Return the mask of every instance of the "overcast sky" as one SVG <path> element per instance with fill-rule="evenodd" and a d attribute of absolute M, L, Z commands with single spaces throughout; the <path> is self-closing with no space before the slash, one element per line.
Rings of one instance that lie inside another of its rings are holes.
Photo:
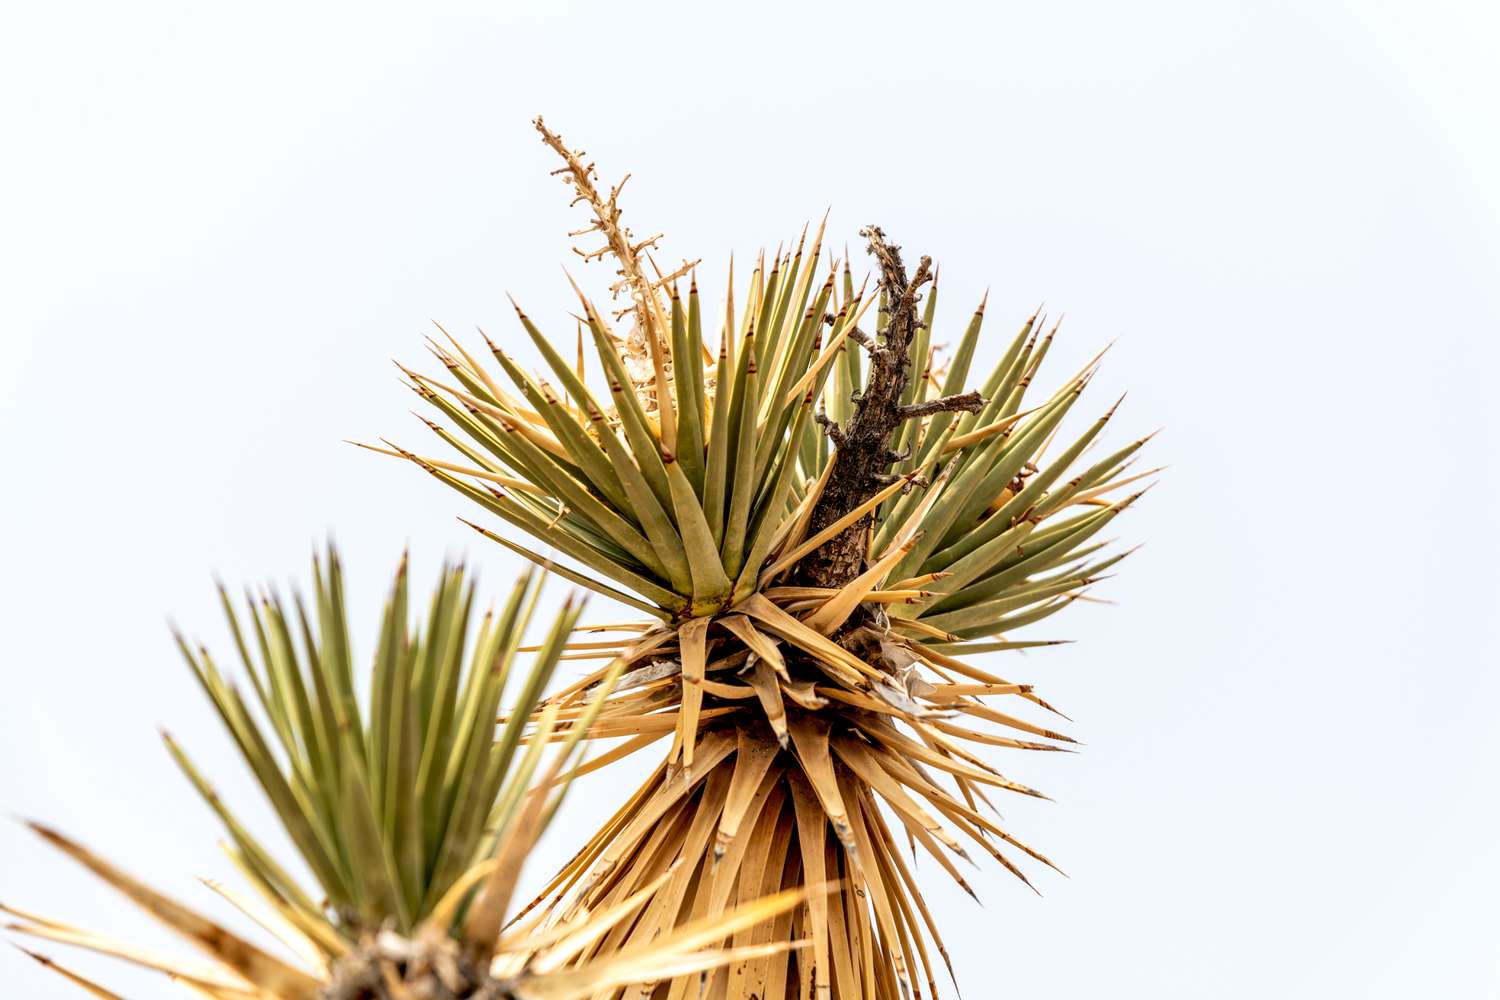
<path fill-rule="evenodd" d="M 991 868 L 975 876 L 981 910 L 929 865 L 921 872 L 970 998 L 1500 996 L 1496 477 L 1500 235 L 1497 16 L 1486 3 L 1144 3 L 681 5 L 376 5 L 12 4 L 0 25 L 0 522 L 3 526 L 0 809 L 53 822 L 184 898 L 215 907 L 193 876 L 232 877 L 213 822 L 162 752 L 155 727 L 169 726 L 260 830 L 268 815 L 168 640 L 166 617 L 225 650 L 210 581 L 303 580 L 311 547 L 332 532 L 346 553 L 361 657 L 369 657 L 374 612 L 403 545 L 425 583 L 445 555 L 469 554 L 491 594 L 508 585 L 516 563 L 453 519 L 474 513 L 419 473 L 340 443 L 346 437 L 422 439 L 389 359 L 419 362 L 430 319 L 462 332 L 480 324 L 525 357 L 505 291 L 559 336 L 570 336 L 566 232 L 582 225 L 528 121 L 537 112 L 596 157 L 606 180 L 630 170 L 625 219 L 641 234 L 663 230 L 666 257 L 702 257 L 706 297 L 716 299 L 729 254 L 773 246 L 829 207 L 838 250 L 868 221 L 943 267 L 938 339 L 952 339 L 987 287 L 991 325 L 981 365 L 1039 302 L 1068 317 L 1047 367 L 1058 380 L 1115 337 L 1093 406 L 1130 391 L 1112 429 L 1119 441 L 1164 424 L 1150 457 L 1171 467 L 1162 486 L 1117 524 L 1125 541 L 1147 543 L 1100 591 L 1118 605 L 1075 605 L 1044 628 L 1077 644 L 992 663 L 1069 712 L 1085 752 L 997 760 L 1059 801 L 1008 803 L 1007 820 L 1071 874 L 1039 877 L 1042 899 Z M 0 826 L 0 899 L 128 938 L 166 940 L 77 869 L 10 824 Z M 572 852 L 638 773 L 582 786 L 536 860 L 534 882 Z M 7 948 L 0 977 L 29 999 L 75 995 Z M 171 988 L 100 959 L 76 958 L 133 997 L 167 995 Z M 602 292 L 599 266 L 574 270 Z"/>

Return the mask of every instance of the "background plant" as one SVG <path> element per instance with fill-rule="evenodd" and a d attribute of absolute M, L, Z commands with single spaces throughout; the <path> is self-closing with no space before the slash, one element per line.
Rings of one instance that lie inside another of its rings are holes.
<path fill-rule="evenodd" d="M 167 974 L 200 995 L 224 1000 L 467 997 L 566 998 L 587 996 L 599 989 L 785 950 L 789 944 L 726 951 L 706 945 L 800 902 L 795 892 L 759 901 L 598 961 L 577 961 L 592 941 L 652 899 L 654 887 L 572 923 L 544 929 L 534 920 L 500 933 L 522 865 L 562 800 L 576 762 L 575 749 L 619 671 L 612 672 L 549 764 L 543 752 L 561 709 L 543 707 L 530 742 L 521 739 L 582 609 L 567 598 L 526 667 L 518 654 L 542 591 L 538 575 L 526 573 L 499 606 L 474 619 L 475 588 L 462 565 L 445 566 L 419 628 L 414 626 L 404 557 L 384 609 L 365 696 L 360 697 L 344 603 L 341 563 L 331 546 L 325 562 L 314 559 L 311 598 L 294 595 L 289 606 L 272 592 L 246 596 L 243 619 L 221 587 L 224 610 L 254 703 L 221 671 L 207 649 L 177 636 L 178 645 L 321 891 L 310 893 L 241 822 L 175 741 L 163 734 L 170 753 L 230 835 L 229 856 L 259 893 L 253 898 L 212 881 L 209 887 L 276 937 L 291 953 L 285 959 L 157 892 L 72 839 L 39 823 L 34 831 L 207 953 L 210 963 L 164 956 L 18 909 L 5 907 L 19 933 L 105 953 Z M 116 994 L 34 952 L 34 957 L 99 997 Z M 497 737 L 493 723 L 508 689 L 512 708 Z"/>

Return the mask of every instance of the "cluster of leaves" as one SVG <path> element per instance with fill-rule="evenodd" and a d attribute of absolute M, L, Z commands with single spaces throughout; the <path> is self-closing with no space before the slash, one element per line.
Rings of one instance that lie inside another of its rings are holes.
<path fill-rule="evenodd" d="M 178 645 L 295 844 L 321 885 L 326 905 L 315 905 L 249 834 L 175 743 L 168 742 L 176 760 L 229 830 L 243 868 L 286 909 L 312 921 L 331 908 L 339 934 L 349 941 L 388 922 L 407 933 L 428 918 L 459 878 L 492 853 L 499 837 L 512 821 L 540 762 L 536 745 L 513 767 L 523 723 L 517 717 L 495 737 L 493 722 L 542 585 L 529 574 L 517 582 L 499 612 L 486 611 L 476 630 L 473 623 L 474 586 L 461 566 L 445 567 L 428 609 L 425 630 L 409 631 L 407 568 L 404 559 L 384 610 L 368 689 L 368 719 L 363 717 L 355 687 L 338 556 L 329 549 L 327 576 L 314 560 L 313 626 L 301 596 L 294 598 L 295 618 L 273 594 L 247 600 L 255 656 L 232 604 L 221 590 L 226 617 L 243 666 L 268 725 L 262 727 L 204 648 L 193 649 L 179 633 Z M 581 610 L 570 602 L 555 619 L 514 701 L 517 708 L 530 713 L 540 699 Z"/>
<path fill-rule="evenodd" d="M 35 832 L 210 954 L 209 964 L 155 954 L 49 918 L 10 908 L 15 931 L 112 955 L 168 974 L 203 996 L 225 1000 L 376 996 L 388 979 L 412 985 L 433 974 L 455 995 L 565 1000 L 623 984 L 764 954 L 709 947 L 728 934 L 801 903 L 799 892 L 764 899 L 599 962 L 575 961 L 590 943 L 651 899 L 651 889 L 582 920 L 544 930 L 534 921 L 500 934 L 523 863 L 559 805 L 577 764 L 577 749 L 588 722 L 575 727 L 548 765 L 544 754 L 559 709 L 543 709 L 529 740 L 523 737 L 582 609 L 567 599 L 538 646 L 521 645 L 541 595 L 541 580 L 531 572 L 519 579 L 501 606 L 474 622 L 475 591 L 462 566 L 446 566 L 427 606 L 425 628 L 412 629 L 405 559 L 384 608 L 365 700 L 357 694 L 339 558 L 330 547 L 325 564 L 314 559 L 312 598 L 293 597 L 291 610 L 274 594 L 248 598 L 248 630 L 221 587 L 226 617 L 259 713 L 217 667 L 208 650 L 177 637 L 183 654 L 323 893 L 317 902 L 232 812 L 176 742 L 165 736 L 171 755 L 227 829 L 229 856 L 260 893 L 256 899 L 211 882 L 210 887 L 273 934 L 298 960 L 291 963 L 160 893 L 59 832 L 35 823 Z M 36 956 L 97 996 L 115 996 L 97 982 Z M 511 712 L 498 734 L 494 726 L 505 691 L 512 685 Z M 590 703 L 597 712 L 614 680 L 608 677 Z M 522 652 L 533 654 L 527 669 L 517 667 Z"/>
<path fill-rule="evenodd" d="M 551 885 L 567 913 L 612 904 L 678 866 L 660 904 L 597 945 L 596 954 L 651 938 L 730 899 L 836 877 L 850 889 L 786 917 L 784 930 L 813 942 L 792 971 L 785 955 L 717 976 L 709 995 L 735 997 L 807 986 L 852 995 L 901 996 L 919 963 L 936 991 L 924 936 L 943 946 L 877 801 L 967 890 L 949 855 L 965 857 L 964 839 L 1026 878 L 1002 846 L 1052 864 L 986 815 L 985 787 L 1036 796 L 963 745 L 1052 751 L 1073 741 L 1049 727 L 985 705 L 983 697 L 1009 697 L 1055 713 L 1034 691 L 957 657 L 1050 644 L 1011 635 L 1070 605 L 1127 553 L 1108 553 L 1099 533 L 1140 496 L 1125 489 L 1152 474 L 1131 469 L 1144 438 L 1084 463 L 1116 407 L 1061 442 L 1062 426 L 1096 371 L 1098 356 L 1037 402 L 1027 396 L 1058 329 L 1033 315 L 1011 339 L 976 392 L 965 393 L 984 324 L 984 303 L 970 316 L 941 378 L 934 370 L 935 285 L 916 310 L 918 284 L 883 274 L 878 296 L 856 287 L 847 261 L 824 258 L 821 231 L 757 264 L 739 308 L 731 275 L 715 346 L 709 345 L 696 277 L 645 279 L 639 261 L 618 254 L 633 327 L 622 335 L 580 290 L 578 358 L 570 361 L 518 306 L 519 323 L 550 371 L 533 375 L 490 339 L 475 353 L 452 338 L 430 344 L 447 377 L 404 370 L 411 388 L 448 422 L 427 424 L 456 455 L 423 455 L 390 442 L 382 450 L 412 463 L 565 559 L 561 562 L 479 523 L 475 530 L 543 566 L 651 616 L 614 639 L 572 642 L 570 652 L 609 661 L 590 681 L 631 666 L 592 727 L 594 738 L 626 737 L 588 766 L 602 766 L 671 735 L 665 762 Z M 905 350 L 903 370 L 921 374 L 901 385 L 880 483 L 846 509 L 829 510 L 829 486 L 871 379 L 889 377 L 889 351 Z M 611 251 L 619 208 L 598 195 L 589 166 L 540 125 Z M 860 548 L 857 571 L 834 587 L 809 584 L 808 560 L 853 531 Z M 546 703 L 561 710 L 556 740 L 573 736 L 594 686 L 576 685 Z M 587 338 L 609 389 L 607 397 L 590 390 L 582 357 Z M 736 847 L 748 829 L 768 836 L 772 853 Z M 964 717 L 1001 726 L 999 733 L 961 725 Z M 875 306 L 873 332 L 860 325 Z"/>
<path fill-rule="evenodd" d="M 1013 630 L 1054 612 L 1124 555 L 1078 566 L 1060 577 L 1043 574 L 1099 552 L 1103 545 L 1087 543 L 1140 494 L 1113 501 L 1105 497 L 1152 473 L 1125 474 L 1146 438 L 1129 443 L 1060 482 L 1109 421 L 1113 407 L 1049 462 L 1042 457 L 1094 370 L 1093 361 L 1038 406 L 1022 410 L 1023 397 L 1057 332 L 1038 339 L 1038 316 L 1026 321 L 982 386 L 983 407 L 973 414 L 939 411 L 902 429 L 890 486 L 816 535 L 807 533 L 807 521 L 832 462 L 832 448 L 812 417 L 815 399 L 839 420 L 862 379 L 860 353 L 845 346 L 873 299 L 854 289 L 846 261 L 841 295 L 832 269 L 809 305 L 814 266 L 805 266 L 800 248 L 751 278 L 750 305 L 735 318 L 732 281 L 716 366 L 706 373 L 702 312 L 695 280 L 686 303 L 670 288 L 671 351 L 652 354 L 659 371 L 672 367 L 675 394 L 632 383 L 619 338 L 587 297 L 579 300 L 613 400 L 606 410 L 584 384 L 584 377 L 518 307 L 518 319 L 564 390 L 563 397 L 486 338 L 487 350 L 520 394 L 503 390 L 480 361 L 456 342 L 434 349 L 458 385 L 408 371 L 413 389 L 463 433 L 430 425 L 468 464 L 396 450 L 481 506 L 597 574 L 582 573 L 477 524 L 476 529 L 540 565 L 665 621 L 711 615 L 772 587 L 827 540 L 865 516 L 874 520 L 873 551 L 888 559 L 880 578 L 897 581 L 875 600 L 901 604 L 902 619 L 931 625 L 922 638 L 945 645 Z M 936 394 L 927 339 L 937 301 L 936 288 L 926 299 L 922 334 L 911 346 L 913 366 L 928 375 L 909 384 L 906 405 L 918 407 Z M 981 304 L 959 341 L 940 393 L 954 394 L 967 380 L 985 314 Z M 647 406 L 675 397 L 675 418 L 649 419 Z M 834 606 L 854 608 L 871 590 L 855 591 Z"/>

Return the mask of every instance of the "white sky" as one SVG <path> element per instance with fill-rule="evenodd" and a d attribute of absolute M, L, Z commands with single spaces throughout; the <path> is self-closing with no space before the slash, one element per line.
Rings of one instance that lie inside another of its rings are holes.
<path fill-rule="evenodd" d="M 1500 995 L 1497 677 L 1496 363 L 1500 361 L 1500 133 L 1495 124 L 1497 18 L 1492 4 L 1146 3 L 957 5 L 529 5 L 519 14 L 451 7 L 9 4 L 0 20 L 0 520 L 4 525 L 0 807 L 56 823 L 185 898 L 215 906 L 193 875 L 230 876 L 212 821 L 163 754 L 153 728 L 167 724 L 262 830 L 267 816 L 168 641 L 165 615 L 224 649 L 209 579 L 302 578 L 311 545 L 336 528 L 365 625 L 405 542 L 424 582 L 445 553 L 470 553 L 497 592 L 515 564 L 452 519 L 472 511 L 420 475 L 338 443 L 346 436 L 422 439 L 388 359 L 420 360 L 428 320 L 516 337 L 505 289 L 565 336 L 567 230 L 581 225 L 527 121 L 537 111 L 597 156 L 606 179 L 631 170 L 626 219 L 641 232 L 665 230 L 668 256 L 701 256 L 712 300 L 729 254 L 773 245 L 830 205 L 837 246 L 869 220 L 944 267 L 939 336 L 951 337 L 987 286 L 992 330 L 981 364 L 1039 300 L 1069 317 L 1049 364 L 1054 379 L 1117 336 L 1093 405 L 1128 387 L 1116 438 L 1167 424 L 1150 453 L 1173 469 L 1120 532 L 1147 545 L 1103 589 L 1120 607 L 1077 606 L 1043 628 L 1078 645 L 995 663 L 1071 713 L 1085 753 L 1000 760 L 1059 803 L 1010 802 L 1007 818 L 1073 876 L 1040 878 L 1041 900 L 989 866 L 975 878 L 982 910 L 923 867 L 968 996 L 1471 997 Z M 0 899 L 130 937 L 160 940 L 132 912 L 13 825 L 0 826 Z M 532 873 L 544 876 L 625 793 L 623 778 L 582 788 Z M 0 974 L 30 998 L 74 996 L 6 948 Z M 80 956 L 132 996 L 164 996 L 168 986 Z"/>

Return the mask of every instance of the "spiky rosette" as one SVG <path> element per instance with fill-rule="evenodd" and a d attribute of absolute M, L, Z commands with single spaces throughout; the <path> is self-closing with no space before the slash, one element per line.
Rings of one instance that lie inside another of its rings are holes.
<path fill-rule="evenodd" d="M 407 371 L 412 388 L 452 424 L 428 424 L 459 456 L 432 458 L 392 444 L 380 450 L 407 459 L 566 559 L 562 564 L 483 525 L 471 525 L 510 550 L 652 616 L 622 639 L 576 641 L 569 649 L 610 664 L 553 698 L 562 739 L 607 672 L 629 667 L 592 734 L 626 740 L 586 766 L 596 768 L 671 735 L 665 762 L 553 884 L 582 891 L 580 906 L 609 905 L 672 868 L 670 892 L 595 948 L 601 954 L 763 890 L 844 878 L 845 892 L 784 917 L 768 941 L 808 935 L 813 950 L 716 974 L 710 996 L 896 996 L 920 975 L 936 991 L 927 940 L 942 941 L 895 843 L 901 829 L 966 888 L 952 858 L 977 847 L 1024 880 L 1019 855 L 1051 864 L 987 815 L 986 789 L 1040 794 L 998 772 L 969 746 L 1062 750 L 1070 738 L 984 701 L 993 696 L 1052 711 L 1031 689 L 960 659 L 963 655 L 1049 644 L 1012 635 L 1075 601 L 1125 554 L 1107 554 L 1099 533 L 1140 495 L 1125 490 L 1150 474 L 1131 471 L 1141 439 L 1083 463 L 1115 409 L 1060 442 L 1062 426 L 1094 373 L 1097 357 L 1038 401 L 1028 391 L 1057 330 L 1035 314 L 1020 328 L 978 390 L 965 390 L 985 314 L 980 303 L 939 379 L 934 374 L 935 275 L 925 257 L 912 275 L 878 228 L 864 231 L 879 269 L 877 296 L 855 288 L 847 261 L 823 263 L 822 230 L 757 265 L 739 309 L 730 282 L 715 351 L 710 349 L 695 275 L 684 299 L 673 280 L 646 280 L 632 244 L 617 252 L 619 207 L 594 191 L 591 168 L 537 122 L 607 241 L 597 253 L 615 252 L 653 371 L 647 379 L 629 361 L 630 344 L 580 290 L 580 313 L 609 388 L 606 398 L 588 388 L 581 353 L 571 362 L 518 306 L 519 324 L 545 359 L 551 376 L 531 375 L 486 337 L 499 377 L 456 340 L 432 347 L 449 372 L 441 379 Z M 873 331 L 860 324 L 878 301 Z"/>
<path fill-rule="evenodd" d="M 576 767 L 576 750 L 619 672 L 609 674 L 577 718 L 573 702 L 566 734 L 555 729 L 561 705 L 537 706 L 581 609 L 567 600 L 527 671 L 517 667 L 517 654 L 541 589 L 530 573 L 518 582 L 503 605 L 472 625 L 474 590 L 461 567 L 448 567 L 431 599 L 425 631 L 409 627 L 405 559 L 385 608 L 365 709 L 357 698 L 338 556 L 330 549 L 325 572 L 316 562 L 312 607 L 295 600 L 295 617 L 272 595 L 250 600 L 250 642 L 226 595 L 223 602 L 259 715 L 217 668 L 206 649 L 177 641 L 318 885 L 320 901 L 301 887 L 233 814 L 177 744 L 165 736 L 171 755 L 226 827 L 229 857 L 258 891 L 258 899 L 209 881 L 209 887 L 283 943 L 289 955 L 278 956 L 151 888 L 75 841 L 41 824 L 30 824 L 39 835 L 207 953 L 208 963 L 157 954 L 54 920 L 0 905 L 15 932 L 103 953 L 167 974 L 198 995 L 223 1000 L 571 1000 L 612 988 L 786 952 L 790 942 L 739 949 L 719 947 L 717 941 L 801 905 L 798 891 L 768 897 L 605 957 L 585 957 L 593 941 L 652 902 L 660 883 L 565 922 L 532 918 L 501 932 L 522 865 L 557 808 Z M 98 997 L 115 997 L 103 986 L 32 951 L 33 957 Z M 506 687 L 514 685 L 512 720 L 495 739 L 493 722 Z M 548 764 L 544 747 L 554 734 L 565 742 Z M 538 719 L 529 744 L 521 738 L 531 715 Z"/>

